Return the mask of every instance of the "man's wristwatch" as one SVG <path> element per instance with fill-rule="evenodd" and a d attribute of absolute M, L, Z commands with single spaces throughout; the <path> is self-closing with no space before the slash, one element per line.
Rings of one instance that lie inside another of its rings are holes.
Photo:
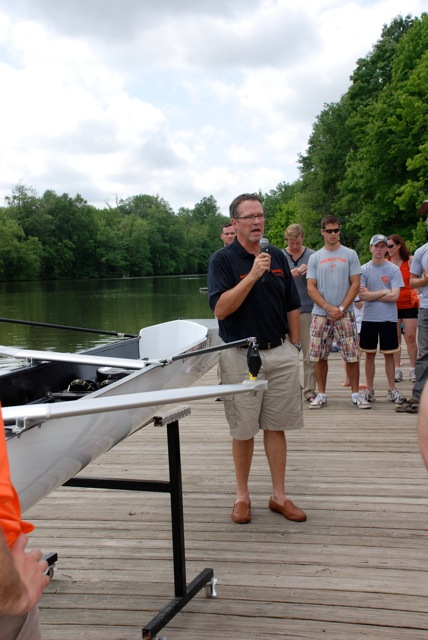
<path fill-rule="evenodd" d="M 301 349 L 301 344 L 299 343 L 293 343 L 293 345 L 300 353 Z"/>
<path fill-rule="evenodd" d="M 344 313 L 345 310 L 343 306 L 341 305 L 338 307 L 341 312 Z"/>

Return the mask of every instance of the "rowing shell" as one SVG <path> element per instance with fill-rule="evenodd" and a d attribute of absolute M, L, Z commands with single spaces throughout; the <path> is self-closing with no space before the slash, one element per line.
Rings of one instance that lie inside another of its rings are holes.
<path fill-rule="evenodd" d="M 19 494 L 23 510 L 26 510 L 126 437 L 151 422 L 158 408 L 156 396 L 152 396 L 151 404 L 138 404 L 134 407 L 90 413 L 90 402 L 103 399 L 113 403 L 121 396 L 191 387 L 216 361 L 216 353 L 199 356 L 198 352 L 219 342 L 216 321 L 197 321 L 177 320 L 141 329 L 137 337 L 119 340 L 66 358 L 53 352 L 41 352 L 38 364 L 32 358 L 30 364 L 0 376 L 0 400 L 3 407 L 12 480 Z M 66 404 L 81 406 L 82 410 L 73 415 L 46 419 L 42 416 L 30 423 L 41 425 L 29 429 L 31 411 L 51 412 L 58 405 L 60 412 L 66 398 Z M 82 379 L 99 387 L 95 391 L 82 394 L 80 399 L 74 400 L 75 395 L 67 390 L 74 379 Z M 105 357 L 114 364 L 115 375 L 106 386 L 101 386 L 100 375 L 107 367 L 98 365 Z M 172 356 L 193 351 L 195 357 L 171 361 Z M 124 362 L 131 361 L 140 368 L 120 367 Z M 90 361 L 78 362 L 83 356 L 89 356 Z M 159 360 L 168 361 L 160 367 Z M 151 364 L 146 364 L 148 360 L 156 360 Z M 10 415 L 13 407 L 16 415 Z M 25 430 L 18 434 L 24 424 Z M 86 404 L 88 412 L 83 411 Z"/>
<path fill-rule="evenodd" d="M 70 361 L 45 352 L 39 353 L 41 362 L 24 367 L 0 376 L 0 395 L 7 434 L 7 444 L 13 482 L 19 494 L 23 512 L 35 504 L 125 438 L 151 422 L 161 406 L 165 404 L 252 390 L 247 386 L 235 385 L 234 391 L 221 387 L 188 388 L 217 363 L 218 353 L 203 351 L 220 343 L 217 321 L 213 320 L 175 321 L 142 329 L 138 337 L 110 343 L 85 352 L 91 361 L 81 362 L 81 353 Z M 115 366 L 122 358 L 140 363 L 144 361 L 144 368 L 133 369 L 127 366 L 122 372 L 124 376 L 76 400 L 52 402 L 54 396 L 62 400 L 62 392 L 73 378 L 96 380 L 100 369 L 98 364 L 103 356 L 112 359 Z M 176 357 L 190 351 L 193 357 L 185 358 Z"/>

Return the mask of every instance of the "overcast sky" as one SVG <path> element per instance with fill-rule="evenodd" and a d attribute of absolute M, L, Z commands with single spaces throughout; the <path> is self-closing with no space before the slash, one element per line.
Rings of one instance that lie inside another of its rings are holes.
<path fill-rule="evenodd" d="M 177 212 L 180 207 L 192 207 L 205 196 L 213 195 L 224 212 L 234 196 L 242 192 L 274 189 L 281 181 L 293 182 L 298 176 L 297 155 L 305 151 L 313 123 L 325 103 L 337 101 L 347 89 L 357 58 L 366 56 L 381 34 L 382 26 L 400 14 L 422 15 L 423 0 L 297 0 L 0 0 L 0 204 L 18 182 L 34 188 L 40 196 L 47 189 L 74 196 L 78 193 L 97 207 L 138 194 L 161 195 Z"/>

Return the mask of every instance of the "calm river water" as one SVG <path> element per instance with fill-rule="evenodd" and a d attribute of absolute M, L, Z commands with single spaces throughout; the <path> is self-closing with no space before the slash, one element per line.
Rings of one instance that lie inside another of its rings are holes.
<path fill-rule="evenodd" d="M 213 318 L 209 307 L 207 293 L 199 290 L 208 285 L 206 276 L 184 276 L 94 280 L 86 281 L 75 280 L 47 282 L 0 283 L 1 307 L 0 318 L 10 318 L 135 334 L 142 328 L 154 324 L 180 318 Z M 0 321 L 0 344 L 35 349 L 51 349 L 57 351 L 75 351 L 111 341 L 118 338 L 108 336 L 57 329 L 7 323 Z M 7 362 L 3 359 L 0 363 L 3 368 Z"/>

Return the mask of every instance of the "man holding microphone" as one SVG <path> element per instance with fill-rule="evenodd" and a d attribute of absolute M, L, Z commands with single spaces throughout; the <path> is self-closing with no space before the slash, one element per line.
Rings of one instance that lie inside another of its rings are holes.
<path fill-rule="evenodd" d="M 236 524 L 251 522 L 251 505 L 248 482 L 254 447 L 254 437 L 259 431 L 263 431 L 265 453 L 269 464 L 272 482 L 272 493 L 268 505 L 271 510 L 279 513 L 287 519 L 300 522 L 306 520 L 306 514 L 288 499 L 285 492 L 286 446 L 285 430 L 303 427 L 302 399 L 299 378 L 299 363 L 300 299 L 283 251 L 269 245 L 268 251 L 261 251 L 260 244 L 264 230 L 264 210 L 258 194 L 241 194 L 230 204 L 230 216 L 236 231 L 234 242 L 212 255 L 209 267 L 208 285 L 210 306 L 218 320 L 220 337 L 227 343 L 256 336 L 262 362 L 259 378 L 268 380 L 268 390 L 243 399 L 239 396 L 224 398 L 225 411 L 232 438 L 232 451 L 237 485 L 235 501 L 231 517 Z M 222 384 L 242 382 L 248 375 L 247 348 L 235 347 L 221 351 L 220 364 Z"/>

